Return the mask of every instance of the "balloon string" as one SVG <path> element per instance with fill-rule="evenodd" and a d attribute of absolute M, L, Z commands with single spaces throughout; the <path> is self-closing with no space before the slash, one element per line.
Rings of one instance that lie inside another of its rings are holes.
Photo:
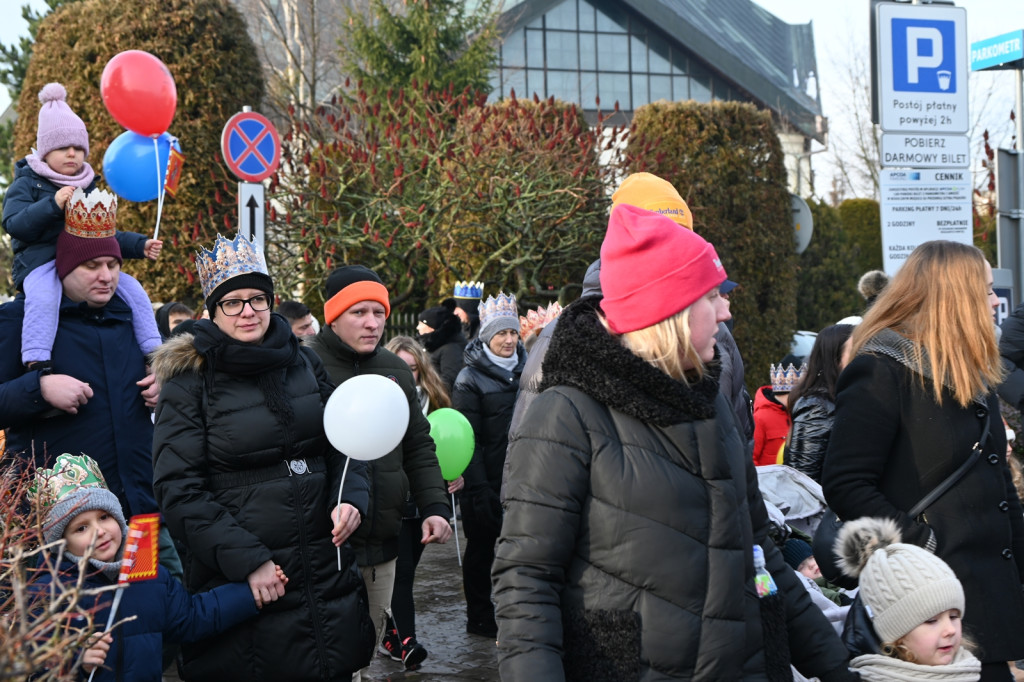
<path fill-rule="evenodd" d="M 336 507 L 340 516 L 340 508 L 343 487 L 349 464 L 350 458 L 346 456 L 346 459 L 338 492 L 338 499 Z M 337 554 L 338 570 L 342 571 L 341 556 L 341 548 L 340 545 L 337 549 Z"/>
<path fill-rule="evenodd" d="M 458 565 L 462 567 L 461 549 L 460 551 L 458 532 L 456 508 L 455 496 L 454 492 L 451 493 L 452 505 L 454 534 L 458 561 Z"/>
<path fill-rule="evenodd" d="M 120 585 L 116 590 L 106 625 L 104 629 L 104 633 L 109 632 L 114 621 L 126 585 Z M 92 682 L 96 669 L 100 666 L 98 666 L 89 674 L 88 682 Z"/>
<path fill-rule="evenodd" d="M 158 186 L 158 204 L 155 230 L 153 239 L 156 240 L 159 238 L 159 233 L 162 210 L 164 199 L 164 184 L 161 180 L 161 175 L 158 138 L 153 138 L 154 149 L 155 153 L 156 173 L 156 179 Z"/>

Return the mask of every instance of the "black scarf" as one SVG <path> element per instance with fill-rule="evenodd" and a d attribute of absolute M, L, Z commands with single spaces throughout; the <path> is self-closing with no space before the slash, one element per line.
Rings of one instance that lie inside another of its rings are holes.
<path fill-rule="evenodd" d="M 447 318 L 440 328 L 427 334 L 419 334 L 418 337 L 427 352 L 431 353 L 447 343 L 462 337 L 462 324 L 460 319 L 454 314 Z"/>
<path fill-rule="evenodd" d="M 265 337 L 260 344 L 243 343 L 222 332 L 211 320 L 199 320 L 195 326 L 193 345 L 205 361 L 207 385 L 213 387 L 215 372 L 220 371 L 229 374 L 244 376 L 256 376 L 258 385 L 265 398 L 265 403 L 283 427 L 288 428 L 294 419 L 294 411 L 283 384 L 285 374 L 283 370 L 295 363 L 299 350 L 298 341 L 285 318 L 273 312 Z"/>
<path fill-rule="evenodd" d="M 567 385 L 578 389 L 609 407 L 647 423 L 663 426 L 715 417 L 715 400 L 718 393 L 718 362 L 711 363 L 700 380 L 687 384 L 671 377 L 642 359 L 623 346 L 605 330 L 597 316 L 600 299 L 589 297 L 580 300 L 565 309 L 561 315 L 543 362 L 543 377 L 541 390 L 558 385 Z"/>

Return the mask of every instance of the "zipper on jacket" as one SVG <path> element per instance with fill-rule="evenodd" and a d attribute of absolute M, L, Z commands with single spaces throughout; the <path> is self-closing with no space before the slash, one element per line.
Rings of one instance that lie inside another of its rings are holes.
<path fill-rule="evenodd" d="M 367 562 L 371 560 L 369 548 L 371 541 L 374 536 L 377 517 L 377 506 L 374 502 L 376 487 L 377 471 L 373 461 L 367 462 L 368 480 L 368 497 L 367 510 L 370 521 L 369 530 L 367 534 L 367 541 L 364 546 L 364 550 Z M 358 376 L 361 374 L 358 353 L 353 361 L 353 376 Z"/>
<path fill-rule="evenodd" d="M 304 570 L 304 580 L 307 599 L 311 610 L 310 614 L 319 656 L 321 660 L 321 673 L 325 680 L 330 678 L 330 671 L 326 654 L 328 650 L 322 631 L 322 624 L 317 613 L 317 605 L 318 601 L 313 591 L 312 569 L 308 555 L 306 529 L 302 513 L 303 507 L 299 481 L 304 477 L 298 476 L 288 476 L 291 481 L 296 502 L 296 512 L 299 530 L 299 538 Z"/>

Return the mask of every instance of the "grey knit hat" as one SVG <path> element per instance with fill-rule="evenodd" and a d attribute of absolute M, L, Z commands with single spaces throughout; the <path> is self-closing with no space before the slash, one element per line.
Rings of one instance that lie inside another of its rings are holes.
<path fill-rule="evenodd" d="M 65 453 L 56 458 L 52 469 L 38 468 L 30 494 L 45 514 L 43 532 L 46 543 L 52 543 L 62 538 L 67 527 L 76 516 L 87 511 L 102 509 L 117 520 L 122 530 L 122 538 L 126 537 L 127 526 L 120 503 L 116 496 L 108 490 L 97 463 L 86 455 L 73 455 Z"/>
<path fill-rule="evenodd" d="M 520 333 L 520 323 L 517 303 L 514 295 L 510 294 L 499 293 L 498 296 L 489 296 L 487 300 L 479 304 L 480 327 L 479 336 L 485 344 L 489 344 L 492 338 L 501 331 L 510 329 Z"/>
<path fill-rule="evenodd" d="M 863 517 L 845 524 L 837 536 L 835 550 L 840 568 L 848 575 L 859 578 L 860 596 L 868 608 L 875 630 L 884 643 L 893 643 L 924 622 L 949 609 L 958 609 L 963 616 L 965 608 L 965 598 L 962 586 L 953 571 L 943 560 L 919 546 L 901 543 L 901 534 L 895 522 L 889 519 Z"/>

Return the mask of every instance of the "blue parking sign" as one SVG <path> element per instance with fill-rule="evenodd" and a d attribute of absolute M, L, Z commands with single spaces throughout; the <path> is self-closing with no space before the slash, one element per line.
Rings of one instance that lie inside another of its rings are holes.
<path fill-rule="evenodd" d="M 882 2 L 876 5 L 876 60 L 878 67 L 875 83 L 879 112 L 879 124 L 883 131 L 946 134 L 966 133 L 970 124 L 968 112 L 968 53 L 966 35 L 966 11 L 961 7 Z"/>
<path fill-rule="evenodd" d="M 922 92 L 955 92 L 957 83 L 955 28 L 955 22 L 908 19 L 892 19 L 893 88 L 897 91 Z"/>

